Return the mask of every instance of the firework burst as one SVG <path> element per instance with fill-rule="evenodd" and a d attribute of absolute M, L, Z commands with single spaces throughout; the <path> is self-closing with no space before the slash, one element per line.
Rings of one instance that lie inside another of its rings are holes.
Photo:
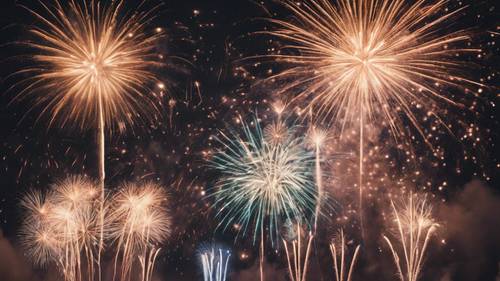
<path fill-rule="evenodd" d="M 129 280 L 131 277 L 131 272 L 136 256 L 142 268 L 141 277 L 141 281 L 146 281 L 151 280 L 156 259 L 160 250 L 159 245 L 165 241 L 168 237 L 170 232 L 170 217 L 167 208 L 167 197 L 164 189 L 160 186 L 153 183 L 146 183 L 142 184 L 124 184 L 116 194 L 112 197 L 109 209 L 109 214 L 106 218 L 108 221 L 107 237 L 116 243 L 116 251 L 114 271 L 114 275 L 116 278 L 118 261 L 121 263 L 119 280 Z"/>
<path fill-rule="evenodd" d="M 22 90 L 16 95 L 15 100 L 34 96 L 35 104 L 43 107 L 41 116 L 45 114 L 49 115 L 49 126 L 57 121 L 62 126 L 71 125 L 80 129 L 97 128 L 99 178 L 101 190 L 101 215 L 104 215 L 105 153 L 105 130 L 118 127 L 122 129 L 127 125 L 132 125 L 138 119 L 147 120 L 155 116 L 158 111 L 156 104 L 158 100 L 156 96 L 151 94 L 151 86 L 157 84 L 153 68 L 160 66 L 155 51 L 155 44 L 162 35 L 162 31 L 149 34 L 145 32 L 146 26 L 151 22 L 154 12 L 158 11 L 158 5 L 146 11 L 139 11 L 146 4 L 141 1 L 136 12 L 130 13 L 123 10 L 123 1 L 112 1 L 106 4 L 99 1 L 73 0 L 62 3 L 58 0 L 53 0 L 52 6 L 40 1 L 43 8 L 40 12 L 27 8 L 30 13 L 38 20 L 39 24 L 30 30 L 34 40 L 26 42 L 27 46 L 33 49 L 33 65 L 15 73 L 28 77 L 16 86 L 23 86 Z M 103 228 L 101 234 L 98 261 L 100 271 L 100 259 L 103 246 Z M 100 217 L 102 227 L 104 218 Z"/>
<path fill-rule="evenodd" d="M 290 64 L 291 68 L 269 78 L 291 81 L 283 86 L 277 93 L 296 93 L 294 101 L 306 102 L 305 108 L 313 112 L 321 120 L 351 122 L 364 115 L 370 118 L 381 114 L 396 134 L 402 131 L 401 114 L 404 114 L 423 135 L 413 108 L 425 106 L 427 111 L 433 109 L 433 102 L 442 102 L 458 105 L 443 90 L 442 86 L 462 86 L 475 83 L 460 75 L 463 64 L 459 60 L 457 54 L 480 51 L 476 49 L 458 47 L 470 39 L 464 31 L 446 33 L 441 30 L 452 17 L 461 10 L 439 15 L 446 6 L 448 1 L 444 0 L 435 1 L 419 0 L 410 5 L 402 0 L 391 1 L 385 0 L 358 0 L 352 1 L 342 0 L 335 4 L 327 0 L 312 0 L 300 3 L 293 1 L 285 1 L 285 5 L 293 14 L 295 21 L 270 20 L 278 27 L 271 34 L 287 42 L 280 54 L 271 57 Z"/>
<path fill-rule="evenodd" d="M 100 227 L 99 222 L 98 204 L 99 190 L 93 183 L 81 177 L 73 177 L 55 184 L 48 194 L 37 192 L 28 193 L 23 200 L 21 205 L 27 210 L 21 233 L 21 240 L 27 254 L 35 264 L 43 266 L 52 263 L 56 264 L 63 274 L 66 281 L 77 281 L 92 277 L 94 273 L 94 259 L 96 255 L 96 245 L 98 241 Z"/>
<path fill-rule="evenodd" d="M 426 142 L 431 145 L 417 113 L 435 117 L 441 125 L 448 129 L 439 112 L 442 105 L 463 106 L 445 87 L 465 88 L 480 85 L 461 75 L 465 59 L 460 60 L 459 54 L 478 53 L 478 49 L 463 47 L 470 38 L 464 30 L 446 32 L 447 22 L 462 10 L 444 13 L 448 0 L 418 0 L 409 4 L 402 0 L 341 0 L 334 4 L 329 0 L 312 0 L 300 3 L 286 0 L 284 4 L 294 17 L 294 21 L 269 20 L 277 27 L 268 33 L 287 42 L 279 53 L 267 57 L 288 64 L 290 68 L 269 78 L 270 81 L 281 81 L 277 94 L 293 95 L 291 101 L 312 114 L 316 122 L 324 123 L 340 129 L 341 136 L 345 126 L 358 122 L 360 131 L 359 152 L 359 203 L 361 227 L 363 231 L 363 189 L 364 127 L 369 120 L 381 119 L 397 141 L 407 137 L 405 124 L 408 120 Z"/>
<path fill-rule="evenodd" d="M 41 2 L 42 9 L 38 11 L 27 8 L 35 17 L 39 24 L 30 29 L 33 39 L 25 43 L 35 52 L 32 57 L 33 65 L 18 72 L 29 77 L 20 84 L 24 86 L 15 98 L 35 97 L 36 104 L 43 107 L 42 113 L 50 115 L 50 125 L 59 120 L 60 126 L 73 125 L 82 129 L 96 127 L 101 117 L 108 128 L 132 124 L 138 118 L 150 118 L 156 111 L 155 97 L 150 94 L 152 85 L 156 85 L 156 79 L 152 70 L 160 66 L 155 51 L 155 44 L 162 35 L 161 31 L 148 34 L 145 30 L 158 7 L 142 12 L 127 13 L 124 9 L 122 0 L 106 4 L 93 0 L 89 1 L 71 0 L 65 3 L 55 0 L 51 5 Z"/>
<path fill-rule="evenodd" d="M 294 129 L 287 127 L 286 137 L 276 139 L 271 133 L 269 139 L 266 138 L 257 118 L 252 122 L 253 128 L 242 120 L 243 135 L 234 132 L 229 136 L 221 132 L 222 137 L 218 139 L 223 148 L 218 150 L 210 164 L 214 169 L 219 171 L 222 175 L 216 186 L 217 190 L 211 195 L 215 198 L 215 205 L 218 209 L 217 216 L 220 220 L 220 225 L 225 229 L 236 226 L 239 232 L 244 234 L 251 232 L 254 242 L 260 237 L 260 279 L 263 280 L 264 239 L 264 230 L 268 230 L 269 238 L 273 246 L 278 244 L 274 241 L 279 235 L 279 227 L 285 220 L 300 221 L 307 221 L 308 214 L 313 214 L 316 201 L 316 195 L 313 172 L 314 162 L 314 154 L 306 150 L 303 138 L 294 135 Z M 282 123 L 275 128 L 285 125 Z"/>
<path fill-rule="evenodd" d="M 54 259 L 57 250 L 55 238 L 48 224 L 42 222 L 46 221 L 50 210 L 50 204 L 45 199 L 45 194 L 38 192 L 31 192 L 26 195 L 21 202 L 21 205 L 26 211 L 24 220 L 20 235 L 22 244 L 26 254 L 33 262 L 36 265 L 43 266 L 50 262 Z"/>
<path fill-rule="evenodd" d="M 216 190 L 213 195 L 218 211 L 217 215 L 220 219 L 220 224 L 226 229 L 234 225 L 238 225 L 243 234 L 250 231 L 255 241 L 259 235 L 258 231 L 268 228 L 271 242 L 278 236 L 280 223 L 286 219 L 304 219 L 309 212 L 313 211 L 316 200 L 313 171 L 314 163 L 314 154 L 308 151 L 304 146 L 303 139 L 299 137 L 289 137 L 283 138 L 283 142 L 279 142 L 273 137 L 271 141 L 264 137 L 263 132 L 257 119 L 253 119 L 252 126 L 242 121 L 243 135 L 233 132 L 231 136 L 221 133 L 219 141 L 223 147 L 219 149 L 209 164 L 221 173 L 221 178 L 217 183 Z M 293 134 L 293 128 L 287 128 L 286 135 Z"/>
<path fill-rule="evenodd" d="M 438 225 L 434 221 L 431 215 L 432 209 L 426 200 L 414 194 L 410 194 L 407 200 L 403 206 L 397 206 L 392 200 L 391 203 L 395 222 L 397 229 L 396 233 L 401 247 L 401 252 L 397 252 L 388 236 L 384 236 L 393 256 L 397 269 L 399 277 L 401 281 L 417 281 L 422 268 L 423 259 L 430 239 L 435 230 Z"/>

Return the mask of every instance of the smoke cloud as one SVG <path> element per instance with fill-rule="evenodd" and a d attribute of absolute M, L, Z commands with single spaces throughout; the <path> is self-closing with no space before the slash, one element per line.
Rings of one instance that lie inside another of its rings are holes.
<path fill-rule="evenodd" d="M 462 192 L 458 193 L 448 204 L 442 204 L 439 209 L 438 216 L 440 221 L 443 222 L 443 229 L 451 249 L 448 253 L 444 253 L 442 259 L 450 261 L 441 280 L 466 281 L 474 280 L 489 281 L 499 280 L 500 242 L 500 216 L 498 212 L 500 205 L 500 196 L 480 181 L 472 181 L 466 185 Z M 439 262 L 438 257 L 432 258 Z"/>
<path fill-rule="evenodd" d="M 5 238 L 0 229 L 0 280 L 11 281 L 37 281 L 38 279 L 33 276 L 30 266 L 26 263 L 24 259 L 18 250 L 11 243 L 7 238 Z"/>

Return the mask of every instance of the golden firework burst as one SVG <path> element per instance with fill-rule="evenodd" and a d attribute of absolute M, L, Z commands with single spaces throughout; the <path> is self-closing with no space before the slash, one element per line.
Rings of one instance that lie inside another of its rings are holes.
<path fill-rule="evenodd" d="M 424 135 L 416 112 L 418 106 L 437 116 L 433 105 L 438 103 L 459 104 L 445 91 L 444 86 L 459 86 L 476 84 L 460 74 L 463 65 L 458 54 L 480 51 L 474 48 L 462 47 L 470 38 L 464 30 L 447 32 L 445 28 L 451 18 L 461 11 L 445 12 L 448 1 L 417 0 L 411 3 L 401 0 L 341 0 L 334 4 L 329 0 L 312 0 L 302 2 L 286 1 L 285 5 L 292 13 L 294 21 L 271 19 L 272 23 L 277 26 L 270 34 L 287 42 L 279 53 L 270 57 L 291 66 L 286 70 L 269 78 L 274 81 L 286 81 L 277 94 L 293 94 L 295 103 L 299 102 L 306 111 L 313 112 L 318 121 L 345 125 L 360 118 L 367 119 L 382 116 L 396 136 L 402 132 L 403 125 L 400 119 L 404 116 Z"/>
<path fill-rule="evenodd" d="M 83 275 L 94 276 L 94 260 L 97 253 L 96 245 L 99 239 L 99 205 L 97 199 L 99 195 L 99 189 L 94 183 L 80 176 L 74 176 L 59 182 L 46 194 L 42 192 L 35 191 L 27 194 L 20 204 L 26 209 L 25 219 L 21 229 L 21 241 L 28 257 L 37 265 L 44 266 L 52 263 L 60 269 L 65 281 L 75 281 L 82 280 Z"/>
<path fill-rule="evenodd" d="M 391 201 L 392 208 L 396 230 L 395 235 L 398 239 L 400 251 L 394 247 L 392 241 L 389 237 L 384 235 L 384 239 L 389 247 L 392 254 L 400 281 L 417 281 L 422 270 L 425 254 L 430 240 L 436 229 L 439 225 L 434 220 L 432 216 L 432 207 L 424 197 L 418 194 L 410 193 L 402 205 L 398 205 Z"/>
<path fill-rule="evenodd" d="M 72 0 L 65 2 L 54 0 L 52 6 L 40 1 L 42 8 L 40 12 L 27 8 L 36 18 L 38 24 L 29 29 L 33 39 L 25 44 L 33 49 L 32 66 L 22 70 L 17 73 L 30 77 L 18 84 L 24 87 L 17 95 L 16 99 L 34 96 L 36 104 L 43 108 L 41 116 L 45 114 L 49 115 L 51 125 L 58 121 L 58 125 L 75 125 L 82 129 L 98 126 L 101 115 L 106 128 L 130 126 L 138 119 L 150 119 L 158 111 L 156 97 L 151 93 L 153 85 L 157 85 L 153 70 L 161 65 L 155 50 L 157 41 L 162 35 L 162 29 L 146 32 L 146 26 L 153 19 L 152 15 L 158 7 L 142 12 L 127 13 L 124 9 L 122 1 L 111 1 L 107 4 L 99 1 L 88 1 Z"/>
<path fill-rule="evenodd" d="M 167 207 L 167 195 L 162 187 L 154 183 L 144 183 L 142 184 L 130 183 L 124 184 L 121 188 L 111 199 L 109 215 L 107 217 L 108 235 L 109 239 L 116 243 L 116 250 L 114 266 L 114 276 L 119 275 L 119 280 L 127 280 L 131 278 L 133 264 L 138 260 L 141 266 L 141 281 L 151 281 L 154 266 L 160 249 L 160 244 L 166 240 L 171 230 L 171 220 Z M 117 263 L 121 259 L 121 268 L 117 270 Z"/>

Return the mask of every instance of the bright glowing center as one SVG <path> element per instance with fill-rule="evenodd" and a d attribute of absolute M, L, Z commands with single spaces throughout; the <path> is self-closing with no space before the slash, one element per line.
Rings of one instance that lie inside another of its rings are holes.
<path fill-rule="evenodd" d="M 104 73 L 105 65 L 104 63 L 96 59 L 89 62 L 86 62 L 89 74 L 93 76 L 94 78 L 98 78 L 99 77 Z"/>
<path fill-rule="evenodd" d="M 354 44 L 355 48 L 350 56 L 352 72 L 351 73 L 353 81 L 357 81 L 357 87 L 361 92 L 366 93 L 376 90 L 379 86 L 378 80 L 382 70 L 384 62 L 389 59 L 378 53 L 383 46 L 383 42 L 377 43 L 369 41 L 363 44 L 363 39 Z"/>
<path fill-rule="evenodd" d="M 107 60 L 101 56 L 92 53 L 89 57 L 84 60 L 83 65 L 83 70 L 85 74 L 90 80 L 91 82 L 96 83 L 100 83 L 105 82 L 106 76 L 107 76 L 111 66 Z"/>

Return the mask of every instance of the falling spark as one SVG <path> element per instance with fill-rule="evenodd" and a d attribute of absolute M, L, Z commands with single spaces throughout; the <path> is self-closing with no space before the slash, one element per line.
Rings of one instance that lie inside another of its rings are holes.
<path fill-rule="evenodd" d="M 330 244 L 330 249 L 332 255 L 336 281 L 351 281 L 360 247 L 358 244 L 355 249 L 352 259 L 349 264 L 346 260 L 346 255 L 347 245 L 344 234 L 343 229 L 340 232 L 340 241 L 335 241 Z M 345 273 L 347 267 L 348 269 L 347 276 Z"/>
<path fill-rule="evenodd" d="M 152 277 L 153 271 L 157 256 L 160 250 L 159 245 L 167 239 L 170 233 L 170 217 L 166 207 L 167 201 L 167 197 L 163 188 L 153 183 L 146 183 L 140 184 L 131 183 L 123 185 L 111 199 L 110 209 L 106 224 L 109 229 L 107 235 L 112 242 L 116 243 L 116 251 L 114 269 L 114 281 L 116 276 L 118 263 L 121 259 L 120 275 L 118 280 L 130 280 L 132 268 L 135 258 L 137 257 L 141 265 L 141 281 L 150 281 Z"/>
<path fill-rule="evenodd" d="M 94 275 L 94 262 L 97 251 L 96 247 L 99 237 L 99 213 L 98 202 L 99 190 L 95 185 L 82 177 L 71 177 L 54 185 L 50 193 L 33 192 L 26 195 L 21 204 L 26 211 L 25 219 L 21 231 L 21 238 L 22 244 L 27 254 L 37 265 L 43 266 L 53 263 L 60 269 L 66 281 L 79 281 Z"/>
<path fill-rule="evenodd" d="M 310 141 L 313 146 L 315 150 L 315 179 L 318 192 L 317 200 L 314 218 L 314 232 L 318 231 L 317 230 L 317 225 L 321 210 L 321 206 L 323 202 L 324 196 L 322 180 L 323 174 L 322 176 L 321 163 L 322 159 L 321 156 L 321 152 L 320 148 L 324 143 L 327 137 L 327 133 L 317 128 L 313 127 L 310 134 Z"/>
<path fill-rule="evenodd" d="M 481 85 L 464 77 L 462 71 L 465 59 L 460 60 L 458 54 L 477 53 L 479 49 L 460 47 L 470 39 L 464 30 L 448 32 L 444 29 L 451 19 L 461 12 L 464 8 L 438 15 L 447 8 L 448 0 L 419 0 L 409 3 L 403 0 L 340 0 L 335 4 L 328 0 L 313 0 L 301 2 L 286 0 L 283 5 L 293 14 L 294 21 L 271 19 L 276 28 L 268 33 L 287 42 L 279 53 L 264 56 L 290 65 L 290 68 L 270 77 L 268 81 L 281 81 L 277 94 L 293 95 L 291 102 L 300 105 L 303 109 L 314 113 L 316 122 L 326 122 L 339 128 L 341 136 L 345 127 L 358 121 L 360 130 L 359 185 L 359 201 L 361 224 L 363 224 L 363 144 L 365 124 L 380 118 L 387 124 L 396 141 L 406 139 L 404 120 L 408 120 L 430 146 L 417 113 L 424 111 L 437 119 L 444 127 L 448 128 L 438 111 L 441 104 L 463 106 L 444 87 L 462 88 Z"/>
<path fill-rule="evenodd" d="M 201 252 L 200 257 L 202 264 L 203 271 L 204 281 L 226 281 L 227 276 L 228 264 L 231 254 L 229 250 L 224 250 L 220 248 L 211 247 L 211 248 Z"/>
<path fill-rule="evenodd" d="M 314 236 L 309 232 L 306 246 L 304 256 L 302 256 L 303 247 L 301 239 L 301 233 L 300 224 L 297 224 L 297 238 L 291 242 L 293 252 L 290 253 L 288 243 L 284 238 L 283 242 L 287 258 L 288 268 L 290 279 L 292 281 L 306 281 L 307 272 L 312 241 Z"/>
<path fill-rule="evenodd" d="M 215 198 L 215 205 L 218 209 L 217 216 L 220 220 L 220 226 L 226 229 L 236 224 L 240 226 L 238 231 L 246 234 L 251 231 L 254 243 L 260 237 L 261 269 L 261 280 L 263 276 L 262 268 L 264 251 L 264 228 L 269 232 L 269 238 L 273 245 L 275 239 L 279 234 L 279 226 L 285 219 L 304 219 L 309 213 L 313 213 L 316 196 L 312 171 L 314 163 L 314 155 L 305 149 L 303 139 L 297 136 L 284 138 L 282 143 L 265 138 L 258 120 L 254 118 L 252 129 L 246 122 L 242 121 L 243 135 L 234 132 L 229 136 L 221 132 L 222 137 L 218 139 L 223 147 L 217 151 L 210 164 L 214 169 L 220 172 L 221 176 L 216 186 L 217 190 L 211 195 Z M 288 134 L 293 135 L 293 128 L 288 128 Z"/>
<path fill-rule="evenodd" d="M 404 206 L 398 206 L 391 200 L 394 218 L 397 228 L 397 234 L 402 252 L 398 252 L 394 247 L 390 239 L 386 235 L 384 238 L 390 249 L 396 265 L 399 277 L 401 281 L 417 281 L 422 268 L 423 259 L 430 239 L 438 225 L 433 220 L 431 213 L 432 209 L 425 199 L 418 197 L 414 194 L 409 194 L 408 200 Z M 400 255 L 405 255 L 401 259 Z"/>

